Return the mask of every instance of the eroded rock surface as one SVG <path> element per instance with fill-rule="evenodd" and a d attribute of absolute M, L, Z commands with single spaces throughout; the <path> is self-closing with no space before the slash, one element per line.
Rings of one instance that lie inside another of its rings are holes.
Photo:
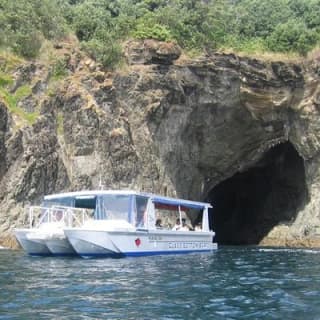
<path fill-rule="evenodd" d="M 102 181 L 106 188 L 131 188 L 190 199 L 211 201 L 217 209 L 213 224 L 222 243 L 258 243 L 270 245 L 320 246 L 319 193 L 320 188 L 319 153 L 320 149 L 319 100 L 319 67 L 315 61 L 304 66 L 280 62 L 268 62 L 218 53 L 191 60 L 181 58 L 181 50 L 175 45 L 148 41 L 140 42 L 134 41 L 126 47 L 127 69 L 113 73 L 104 72 L 92 63 L 81 60 L 78 55 L 70 55 L 68 64 L 69 76 L 54 87 L 56 91 L 48 93 L 50 78 L 41 65 L 19 67 L 30 77 L 17 77 L 14 87 L 15 91 L 23 83 L 35 83 L 31 74 L 42 75 L 28 101 L 36 101 L 36 105 L 26 110 L 40 109 L 40 115 L 33 125 L 17 126 L 17 116 L 8 110 L 4 101 L 0 102 L 0 236 L 3 241 L 12 235 L 12 229 L 26 219 L 21 208 L 30 203 L 39 202 L 44 194 L 61 191 L 94 188 Z"/>

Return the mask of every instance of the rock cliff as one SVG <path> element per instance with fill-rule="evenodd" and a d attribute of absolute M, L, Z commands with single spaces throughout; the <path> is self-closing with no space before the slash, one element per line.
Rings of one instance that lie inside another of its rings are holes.
<path fill-rule="evenodd" d="M 214 53 L 195 59 L 185 59 L 177 45 L 152 41 L 131 41 L 125 48 L 126 66 L 115 72 L 104 72 L 95 63 L 74 50 L 58 49 L 63 51 L 66 75 L 63 79 L 54 80 L 49 66 L 41 63 L 21 63 L 12 70 L 13 81 L 4 85 L 0 95 L 0 244 L 8 245 L 14 227 L 25 220 L 24 207 L 31 203 L 39 203 L 44 194 L 61 191 L 98 188 L 100 181 L 107 188 L 130 188 L 196 200 L 205 200 L 213 203 L 213 226 L 217 233 L 217 242 L 229 244 L 251 244 L 301 246 L 320 246 L 320 152 L 320 106 L 319 65 L 316 60 L 303 64 L 264 61 L 227 54 Z M 6 91 L 13 95 L 23 86 L 31 88 L 30 93 L 18 101 L 17 108 L 10 108 Z M 25 121 L 24 116 L 37 113 L 33 122 Z"/>

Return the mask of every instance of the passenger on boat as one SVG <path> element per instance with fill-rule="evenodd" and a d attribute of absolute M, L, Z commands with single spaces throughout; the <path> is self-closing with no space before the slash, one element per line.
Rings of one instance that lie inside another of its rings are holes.
<path fill-rule="evenodd" d="M 196 225 L 194 229 L 196 231 L 201 231 L 202 229 L 202 225 L 203 224 L 200 223 L 196 224 Z"/>
<path fill-rule="evenodd" d="M 178 230 L 185 231 L 189 231 L 190 229 L 191 228 L 187 225 L 186 220 L 185 218 L 182 218 L 182 225 L 180 229 Z"/>
<path fill-rule="evenodd" d="M 190 229 L 186 223 L 186 219 L 184 218 L 182 218 L 182 225 L 180 225 L 180 220 L 179 217 L 176 221 L 176 225 L 174 226 L 172 230 L 187 231 L 191 230 Z"/>
<path fill-rule="evenodd" d="M 156 226 L 157 229 L 162 229 L 163 228 L 162 224 L 162 220 L 161 219 L 157 219 L 156 222 L 155 226 Z"/>
<path fill-rule="evenodd" d="M 180 230 L 181 226 L 180 223 L 180 219 L 178 218 L 177 217 L 176 222 L 175 226 L 171 229 L 174 230 Z"/>

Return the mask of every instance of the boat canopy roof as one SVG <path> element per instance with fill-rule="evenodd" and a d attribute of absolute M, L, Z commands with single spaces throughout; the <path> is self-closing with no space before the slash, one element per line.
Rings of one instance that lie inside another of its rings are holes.
<path fill-rule="evenodd" d="M 150 197 L 155 204 L 156 207 L 163 208 L 170 210 L 171 208 L 171 210 L 179 206 L 182 210 L 187 208 L 194 209 L 198 209 L 211 208 L 211 204 L 207 203 L 193 201 L 181 199 L 178 199 L 167 197 L 155 195 L 151 195 Z"/>
<path fill-rule="evenodd" d="M 70 192 L 47 195 L 43 198 L 46 200 L 51 200 L 61 198 L 71 197 L 78 198 L 83 198 L 100 196 L 107 195 L 133 195 L 146 197 L 151 199 L 155 206 L 160 208 L 164 208 L 170 210 L 179 207 L 183 210 L 183 208 L 198 209 L 210 208 L 212 207 L 210 203 L 200 202 L 169 197 L 157 195 L 150 193 L 139 192 L 131 190 L 91 190 L 89 191 L 84 191 Z"/>
<path fill-rule="evenodd" d="M 95 197 L 95 196 L 112 194 L 115 195 L 130 195 L 139 194 L 135 191 L 129 190 L 87 190 L 89 191 L 83 190 L 85 191 L 80 191 L 61 193 L 47 195 L 43 198 L 46 200 L 49 200 L 61 198 L 70 197 L 77 197 L 81 198 L 88 197 Z"/>

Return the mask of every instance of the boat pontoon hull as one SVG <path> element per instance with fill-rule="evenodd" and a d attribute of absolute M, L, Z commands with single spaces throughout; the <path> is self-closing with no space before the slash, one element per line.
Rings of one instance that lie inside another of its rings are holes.
<path fill-rule="evenodd" d="M 57 256 L 65 256 L 76 255 L 76 253 L 75 251 L 69 242 L 66 237 L 60 238 L 56 237 L 45 241 L 45 243 L 52 255 Z"/>
<path fill-rule="evenodd" d="M 40 256 L 44 256 L 51 255 L 51 253 L 48 248 L 43 238 L 38 238 L 37 235 L 37 229 L 16 229 L 15 231 L 15 235 L 18 241 L 21 246 L 29 255 Z"/>
<path fill-rule="evenodd" d="M 85 212 L 81 210 L 71 207 L 56 206 L 48 207 L 42 207 L 32 206 L 28 208 L 29 218 L 29 228 L 20 228 L 14 230 L 14 233 L 20 245 L 28 254 L 40 256 L 51 255 L 57 256 L 76 255 L 76 253 L 63 232 L 63 228 L 77 222 L 81 225 L 85 218 Z"/>
<path fill-rule="evenodd" d="M 217 249 L 217 244 L 213 242 L 214 232 L 204 232 L 162 231 L 158 230 L 150 231 L 114 231 L 92 230 L 84 230 L 80 229 L 65 229 L 65 233 L 69 241 L 78 255 L 85 258 L 92 257 L 115 257 L 138 256 L 176 254 L 198 252 L 209 252 Z"/>

